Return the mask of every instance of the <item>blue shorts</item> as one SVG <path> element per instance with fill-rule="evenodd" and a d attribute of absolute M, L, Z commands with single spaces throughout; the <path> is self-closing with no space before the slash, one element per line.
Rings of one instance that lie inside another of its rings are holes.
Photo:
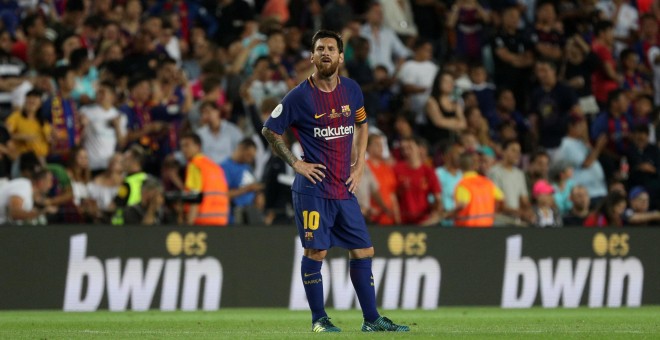
<path fill-rule="evenodd" d="M 326 250 L 336 246 L 346 249 L 360 249 L 372 247 L 372 243 L 357 200 L 354 196 L 350 199 L 343 200 L 322 198 L 293 192 L 293 203 L 296 224 L 302 244 L 305 249 L 311 249 Z"/>

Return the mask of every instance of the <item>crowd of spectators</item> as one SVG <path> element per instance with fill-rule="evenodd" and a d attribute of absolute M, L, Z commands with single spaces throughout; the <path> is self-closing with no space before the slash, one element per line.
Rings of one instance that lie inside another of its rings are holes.
<path fill-rule="evenodd" d="M 458 212 L 475 195 L 467 193 L 462 180 L 466 172 L 473 183 L 485 183 L 498 205 L 494 225 L 549 226 L 660 225 L 660 0 L 379 0 L 33 0 L 0 2 L 0 223 L 191 223 L 185 218 L 191 156 L 181 153 L 181 137 L 201 140 L 201 152 L 223 170 L 230 206 L 229 224 L 293 224 L 290 189 L 294 171 L 270 152 L 260 128 L 287 92 L 311 75 L 310 47 L 312 33 L 323 28 L 340 32 L 345 43 L 345 61 L 340 72 L 360 83 L 369 120 L 368 166 L 357 194 L 365 218 L 372 224 L 455 225 Z M 130 196 L 131 183 L 142 172 L 140 196 Z M 284 138 L 299 157 L 303 152 L 292 133 Z"/>

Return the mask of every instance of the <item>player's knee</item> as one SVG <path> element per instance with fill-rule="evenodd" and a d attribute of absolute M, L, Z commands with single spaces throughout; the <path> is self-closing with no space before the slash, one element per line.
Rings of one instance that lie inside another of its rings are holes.
<path fill-rule="evenodd" d="M 309 249 L 305 249 L 304 252 L 304 256 L 316 261 L 323 261 L 327 254 L 327 250 Z"/>
<path fill-rule="evenodd" d="M 350 250 L 350 257 L 353 259 L 369 258 L 374 256 L 375 252 L 373 247 L 369 247 L 371 248 L 355 249 Z"/>

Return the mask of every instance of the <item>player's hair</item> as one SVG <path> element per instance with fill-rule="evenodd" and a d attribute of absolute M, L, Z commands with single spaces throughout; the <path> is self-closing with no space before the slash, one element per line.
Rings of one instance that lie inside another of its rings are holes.
<path fill-rule="evenodd" d="M 312 52 L 313 52 L 317 41 L 321 39 L 328 38 L 332 38 L 336 40 L 339 53 L 343 53 L 344 51 L 343 40 L 342 42 L 341 36 L 337 33 L 333 31 L 327 30 L 322 29 L 322 30 L 317 31 L 314 35 L 312 39 Z"/>
<path fill-rule="evenodd" d="M 195 144 L 200 147 L 202 146 L 202 142 L 201 139 L 198 134 L 194 133 L 190 132 L 192 133 L 187 133 L 183 135 L 180 139 L 181 141 L 185 139 L 189 139 L 190 140 Z"/>

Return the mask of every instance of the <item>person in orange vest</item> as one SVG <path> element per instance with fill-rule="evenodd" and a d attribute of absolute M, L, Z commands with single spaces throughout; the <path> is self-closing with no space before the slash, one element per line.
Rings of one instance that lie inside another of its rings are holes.
<path fill-rule="evenodd" d="M 459 164 L 464 175 L 457 185 L 455 191 L 456 208 L 453 212 L 456 227 L 492 227 L 494 223 L 495 213 L 498 207 L 504 199 L 504 194 L 490 179 L 480 174 L 476 171 L 479 165 L 476 158 L 477 155 L 472 152 L 465 152 L 460 157 Z"/>
<path fill-rule="evenodd" d="M 188 163 L 185 179 L 185 188 L 187 192 L 201 193 L 201 202 L 197 204 L 187 204 L 184 223 L 190 225 L 215 226 L 223 226 L 228 224 L 229 208 L 228 187 L 223 169 L 209 158 L 201 153 L 201 138 L 196 134 L 192 133 L 181 136 L 180 143 L 181 150 Z"/>

